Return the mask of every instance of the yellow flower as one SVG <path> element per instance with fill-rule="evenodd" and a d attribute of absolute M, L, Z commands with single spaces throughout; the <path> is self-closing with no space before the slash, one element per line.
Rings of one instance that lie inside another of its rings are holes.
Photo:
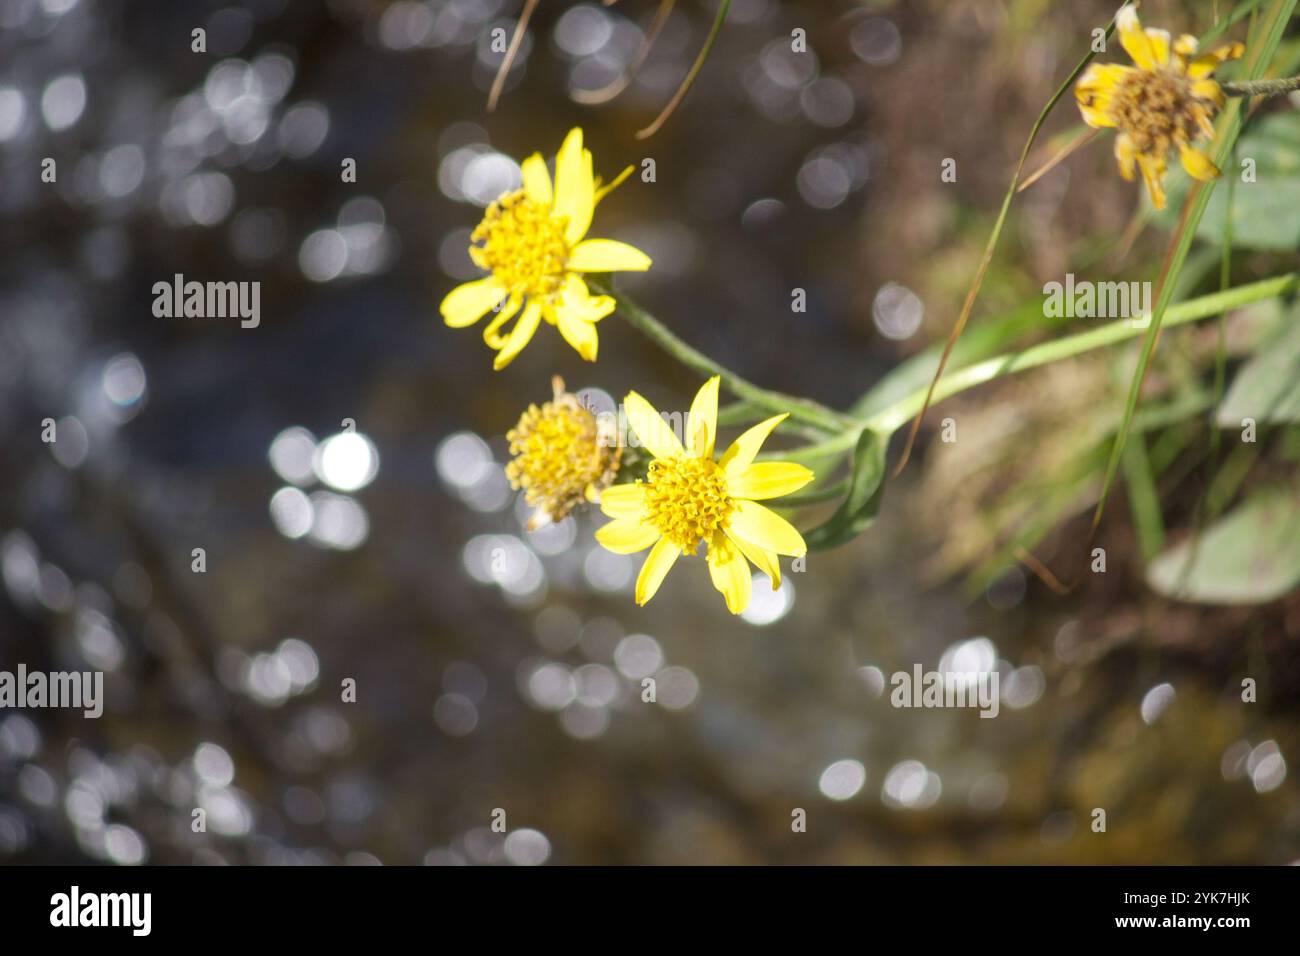
<path fill-rule="evenodd" d="M 629 426 L 653 457 L 645 481 L 614 486 L 601 493 L 601 511 L 614 519 L 596 532 L 597 541 L 614 553 L 632 554 L 653 546 L 638 576 L 634 595 L 639 606 L 649 602 L 679 555 L 696 553 L 701 542 L 707 545 L 707 561 L 713 584 L 725 597 L 728 608 L 735 615 L 747 608 L 752 590 L 748 560 L 769 576 L 774 591 L 780 584 L 778 555 L 803 556 L 808 548 L 794 526 L 758 502 L 792 493 L 814 479 L 814 473 L 800 464 L 753 461 L 771 431 L 788 416 L 774 416 L 744 432 L 718 460 L 714 459 L 719 381 L 715 376 L 698 391 L 689 414 L 685 448 L 657 411 L 639 394 L 631 391 L 624 400 Z"/>
<path fill-rule="evenodd" d="M 1213 137 L 1212 115 L 1225 103 L 1224 93 L 1212 75 L 1225 60 L 1240 58 L 1245 47 L 1237 42 L 1198 56 L 1196 38 L 1184 34 L 1172 43 L 1168 31 L 1142 28 L 1133 5 L 1127 4 L 1118 11 L 1116 23 L 1121 43 L 1137 67 L 1114 64 L 1091 64 L 1076 84 L 1076 95 L 1085 123 L 1096 128 L 1118 128 L 1114 152 L 1122 175 L 1132 181 L 1135 165 L 1140 169 L 1154 208 L 1163 209 L 1167 205 L 1163 183 L 1168 149 L 1176 148 L 1184 168 L 1192 177 L 1206 181 L 1219 175 L 1219 170 L 1207 156 L 1190 144 L 1199 133 Z"/>
<path fill-rule="evenodd" d="M 629 174 L 631 166 L 606 187 L 594 176 L 591 152 L 583 148 L 583 131 L 575 127 L 567 136 L 557 156 L 554 190 L 544 159 L 536 152 L 522 163 L 523 188 L 500 196 L 489 208 L 471 238 L 470 257 L 491 276 L 459 285 L 444 298 L 439 309 L 447 325 L 458 328 L 469 327 L 493 309 L 498 311 L 484 331 L 485 342 L 498 352 L 493 368 L 502 369 L 530 342 L 542 319 L 558 327 L 562 336 L 588 361 L 596 360 L 598 341 L 595 323 L 613 311 L 616 302 L 609 296 L 591 296 L 582 274 L 647 270 L 652 262 L 644 253 L 627 244 L 607 239 L 584 239 L 599 201 Z M 502 326 L 517 316 L 511 331 L 505 334 Z"/>
<path fill-rule="evenodd" d="M 559 521 L 581 503 L 596 501 L 600 491 L 612 484 L 622 458 L 615 423 L 600 420 L 572 394 L 565 391 L 563 379 L 556 375 L 552 380 L 554 399 L 542 406 L 530 405 L 507 436 L 513 460 L 506 466 L 506 474 L 513 488 L 524 490 L 526 502 L 536 509 L 528 524 L 530 531 L 549 521 Z"/>

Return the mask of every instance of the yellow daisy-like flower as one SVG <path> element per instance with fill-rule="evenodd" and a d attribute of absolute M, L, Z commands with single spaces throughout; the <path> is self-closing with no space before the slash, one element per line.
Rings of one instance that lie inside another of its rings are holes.
<path fill-rule="evenodd" d="M 1225 60 L 1240 58 L 1245 48 L 1239 41 L 1198 56 L 1196 38 L 1185 34 L 1172 41 L 1168 31 L 1142 28 L 1133 4 L 1127 4 L 1118 12 L 1116 22 L 1121 44 L 1137 66 L 1114 64 L 1091 64 L 1076 84 L 1076 97 L 1085 122 L 1092 127 L 1118 129 L 1114 152 L 1122 175 L 1132 181 L 1135 166 L 1140 169 L 1154 208 L 1163 209 L 1167 203 L 1163 184 L 1168 150 L 1175 147 L 1188 174 L 1199 180 L 1208 180 L 1220 175 L 1212 160 L 1190 144 L 1199 134 L 1213 137 L 1212 117 L 1225 101 L 1224 93 L 1212 75 Z"/>
<path fill-rule="evenodd" d="M 530 405 L 507 436 L 513 460 L 506 466 L 506 474 L 513 488 L 524 490 L 526 502 L 536 510 L 527 524 L 530 531 L 550 521 L 560 521 L 579 504 L 596 501 L 600 491 L 614 482 L 621 458 L 616 425 L 611 421 L 599 419 L 572 394 L 567 392 L 562 377 L 552 378 L 553 400 L 541 406 Z"/>
<path fill-rule="evenodd" d="M 585 239 L 597 203 L 630 173 L 631 166 L 606 187 L 594 176 L 591 152 L 583 147 L 583 131 L 575 127 L 567 136 L 557 156 L 554 188 L 543 157 L 536 152 L 522 163 L 523 188 L 506 194 L 494 201 L 471 237 L 470 257 L 491 276 L 459 285 L 444 298 L 439 309 L 447 325 L 458 328 L 470 326 L 492 310 L 498 310 L 484 331 L 485 342 L 498 352 L 493 368 L 503 369 L 528 344 L 542 320 L 558 327 L 562 336 L 589 362 L 597 358 L 598 339 L 595 324 L 615 309 L 613 297 L 590 295 L 582 274 L 647 270 L 651 264 L 650 258 L 630 245 L 608 239 Z M 508 334 L 502 328 L 513 318 L 517 318 Z"/>
<path fill-rule="evenodd" d="M 634 595 L 639 606 L 650 601 L 673 564 L 683 554 L 694 554 L 702 541 L 707 545 L 707 561 L 713 584 L 725 597 L 728 609 L 735 615 L 747 608 L 751 594 L 750 561 L 769 576 L 774 591 L 781 582 L 777 555 L 802 556 L 808 551 L 801 534 L 787 521 L 757 502 L 796 492 L 815 477 L 812 471 L 798 463 L 753 461 L 767 437 L 788 416 L 782 413 L 745 431 L 718 460 L 714 460 L 719 381 L 715 376 L 698 391 L 688 416 L 685 447 L 656 410 L 638 392 L 629 392 L 624 401 L 629 426 L 653 457 L 646 480 L 610 487 L 600 495 L 601 511 L 614 519 L 596 532 L 597 541 L 614 553 L 632 554 L 653 546 L 638 576 Z"/>

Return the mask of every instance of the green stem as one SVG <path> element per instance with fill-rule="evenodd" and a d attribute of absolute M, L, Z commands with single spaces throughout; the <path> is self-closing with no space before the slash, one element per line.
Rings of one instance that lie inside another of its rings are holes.
<path fill-rule="evenodd" d="M 589 278 L 589 284 L 600 293 L 616 295 L 622 315 L 673 357 L 704 375 L 719 375 L 727 388 L 751 406 L 773 412 L 789 412 L 792 417 L 831 434 L 825 441 L 763 454 L 759 457 L 808 462 L 835 458 L 852 450 L 865 426 L 887 437 L 912 418 L 926 404 L 928 388 L 915 391 L 863 421 L 835 412 L 810 400 L 761 388 L 723 367 L 677 338 L 668 328 L 623 294 L 614 294 L 606 282 Z M 1148 316 L 1137 320 L 1123 319 L 1085 331 L 984 360 L 949 373 L 934 386 L 931 402 L 937 402 L 990 381 L 1139 337 L 1149 330 Z M 1300 289 L 1300 272 L 1294 272 L 1221 291 L 1168 306 L 1162 325 L 1175 327 Z M 744 410 L 737 406 L 731 413 L 739 417 Z"/>
<path fill-rule="evenodd" d="M 935 402 L 1004 376 L 1038 367 L 1141 336 L 1148 330 L 1148 318 L 1143 320 L 1118 320 L 1088 331 L 1038 344 L 1017 352 L 1000 355 L 957 370 L 945 376 L 934 389 Z M 1172 327 L 1221 314 L 1226 311 L 1300 289 L 1300 272 L 1278 276 L 1189 300 L 1167 308 L 1163 326 Z M 887 436 L 914 417 L 926 400 L 926 389 L 920 389 L 879 412 L 866 422 L 866 426 Z M 794 460 L 827 458 L 853 449 L 859 433 L 851 428 L 823 442 L 779 453 L 779 457 Z"/>
<path fill-rule="evenodd" d="M 992 358 L 961 369 L 944 378 L 935 391 L 935 399 L 939 400 L 1000 377 L 1044 365 L 1141 336 L 1148 331 L 1149 316 L 1139 320 L 1118 320 L 1088 331 L 1034 345 L 1018 352 Z M 1287 293 L 1300 287 L 1300 273 L 1290 273 L 1190 300 L 1167 308 L 1163 326 L 1175 326 L 1203 319 L 1240 306 Z M 924 392 L 916 392 L 878 414 L 868 423 L 872 428 L 890 432 L 909 420 L 924 400 Z"/>
<path fill-rule="evenodd" d="M 607 281 L 587 277 L 588 285 L 599 293 L 613 296 L 617 301 L 619 311 L 629 323 L 636 327 L 671 356 L 690 368 L 706 376 L 719 375 L 724 386 L 739 398 L 772 413 L 788 412 L 792 419 L 804 422 L 834 435 L 848 428 L 860 428 L 860 422 L 811 400 L 761 388 L 719 364 L 681 340 L 668 328 L 623 293 L 614 291 Z"/>
<path fill-rule="evenodd" d="M 1226 95 L 1238 97 L 1263 96 L 1274 96 L 1289 93 L 1300 89 L 1300 76 L 1295 77 L 1235 82 L 1224 82 L 1219 85 Z"/>

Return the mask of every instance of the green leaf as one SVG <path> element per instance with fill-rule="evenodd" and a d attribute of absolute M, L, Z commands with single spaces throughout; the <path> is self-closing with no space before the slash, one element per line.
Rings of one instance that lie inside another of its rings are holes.
<path fill-rule="evenodd" d="M 1223 168 L 1223 177 L 1234 180 L 1235 194 L 1232 198 L 1231 232 L 1226 231 L 1226 190 L 1217 192 L 1210 199 L 1205 216 L 1197 227 L 1197 238 L 1220 246 L 1230 234 L 1233 245 L 1257 250 L 1290 253 L 1300 248 L 1300 217 L 1288 214 L 1300 201 L 1300 112 L 1281 111 L 1253 119 L 1237 141 L 1235 158 Z M 1171 230 L 1178 222 L 1179 210 L 1192 182 L 1179 165 L 1170 169 L 1168 184 L 1169 207 L 1155 215 L 1156 223 Z M 1242 177 L 1248 170 L 1254 181 L 1244 181 Z"/>
<path fill-rule="evenodd" d="M 1294 314 L 1283 322 L 1280 332 L 1238 371 L 1227 394 L 1216 413 L 1216 423 L 1221 427 L 1240 427 L 1243 419 L 1250 418 L 1257 422 L 1288 423 L 1300 421 L 1300 322 Z"/>
<path fill-rule="evenodd" d="M 1149 565 L 1147 581 L 1153 589 L 1169 598 L 1205 604 L 1253 604 L 1275 600 L 1300 584 L 1300 489 L 1281 486 L 1259 491 L 1207 529 L 1199 538 L 1192 538 L 1164 552 Z"/>
<path fill-rule="evenodd" d="M 1300 113 L 1289 111 L 1265 116 L 1237 141 L 1236 168 L 1225 168 L 1223 175 L 1236 177 L 1231 224 L 1232 243 L 1239 247 L 1278 252 L 1293 252 L 1300 248 L 1300 217 L 1292 213 L 1300 206 Z M 1198 226 L 1197 236 L 1209 242 L 1222 243 L 1227 195 L 1225 189 L 1212 195 L 1206 214 Z M 1242 181 L 1243 163 L 1253 166 L 1254 182 Z"/>
<path fill-rule="evenodd" d="M 829 519 L 803 535 L 810 551 L 831 549 L 847 542 L 867 528 L 873 521 L 879 509 L 884 483 L 886 441 L 883 436 L 870 429 L 864 429 L 858 438 L 853 457 L 853 468 L 846 497 Z"/>

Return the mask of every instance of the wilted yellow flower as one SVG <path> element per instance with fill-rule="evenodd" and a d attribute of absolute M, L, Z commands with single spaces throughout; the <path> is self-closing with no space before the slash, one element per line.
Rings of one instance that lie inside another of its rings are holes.
<path fill-rule="evenodd" d="M 506 466 L 506 474 L 513 488 L 524 490 L 526 502 L 536 509 L 527 526 L 532 530 L 548 521 L 559 521 L 581 503 L 595 501 L 601 490 L 611 485 L 616 477 L 621 457 L 616 425 L 599 419 L 572 394 L 567 392 L 562 377 L 552 378 L 553 400 L 541 406 L 530 405 L 507 436 L 513 460 Z"/>
<path fill-rule="evenodd" d="M 601 511 L 614 519 L 596 532 L 597 541 L 614 553 L 632 554 L 653 546 L 638 576 L 634 595 L 641 606 L 651 599 L 679 555 L 696 553 L 701 542 L 707 545 L 707 561 L 714 586 L 724 595 L 729 610 L 736 615 L 747 607 L 751 594 L 751 575 L 746 558 L 769 576 L 774 591 L 780 584 L 778 555 L 803 556 L 808 548 L 794 526 L 758 502 L 792 493 L 814 479 L 814 473 L 802 465 L 784 462 L 753 462 L 765 439 L 788 415 L 774 416 L 744 432 L 718 460 L 714 459 L 719 381 L 715 375 L 698 391 L 688 416 L 686 448 L 655 409 L 639 393 L 629 392 L 624 401 L 629 424 L 644 447 L 654 456 L 644 481 L 613 486 L 600 494 Z"/>
<path fill-rule="evenodd" d="M 648 256 L 626 243 L 604 239 L 585 239 L 597 203 L 631 171 L 631 166 L 607 187 L 594 177 L 591 151 L 584 149 L 581 128 L 571 129 L 557 155 L 554 191 L 545 161 L 537 152 L 522 163 L 523 187 L 493 201 L 471 238 L 470 257 L 491 276 L 459 285 L 444 298 L 439 309 L 448 326 L 469 327 L 492 310 L 500 308 L 484 330 L 484 341 L 498 352 L 493 368 L 504 369 L 532 338 L 542 319 L 557 327 L 564 338 L 588 361 L 596 360 L 598 341 L 595 323 L 613 311 L 616 302 L 609 296 L 591 296 L 582 274 L 645 270 L 652 264 Z M 502 326 L 517 316 L 508 334 Z"/>
<path fill-rule="evenodd" d="M 1240 58 L 1245 48 L 1239 41 L 1198 56 L 1196 38 L 1186 34 L 1172 42 L 1168 31 L 1142 28 L 1132 3 L 1120 9 L 1116 22 L 1121 43 L 1136 65 L 1091 64 L 1076 84 L 1076 95 L 1085 123 L 1096 128 L 1117 127 L 1115 153 L 1122 176 L 1131 181 L 1138 166 L 1155 209 L 1163 209 L 1167 203 L 1163 186 L 1168 149 L 1176 148 L 1185 170 L 1196 179 L 1210 180 L 1220 173 L 1210 158 L 1190 144 L 1199 134 L 1213 137 L 1212 117 L 1225 101 L 1224 93 L 1212 75 L 1225 60 Z"/>

